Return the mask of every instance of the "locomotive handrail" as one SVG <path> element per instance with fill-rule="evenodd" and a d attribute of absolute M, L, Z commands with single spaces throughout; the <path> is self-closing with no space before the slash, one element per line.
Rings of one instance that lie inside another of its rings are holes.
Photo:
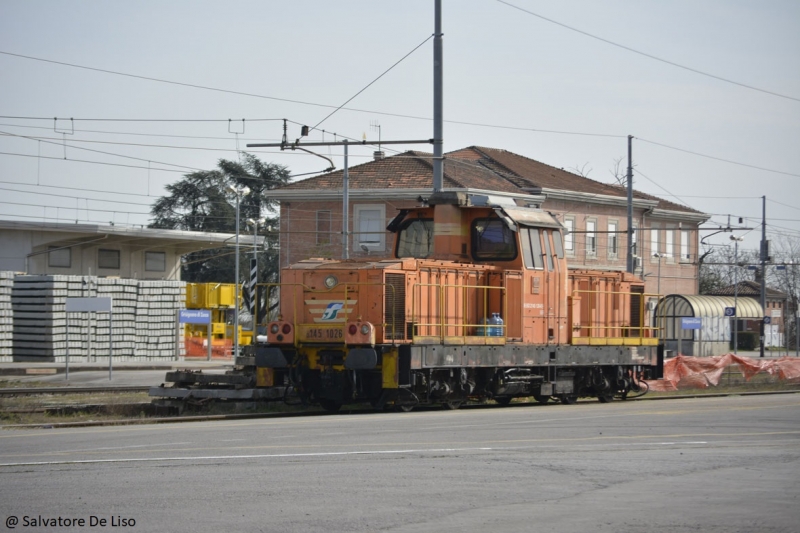
<path fill-rule="evenodd" d="M 411 321 L 414 327 L 411 338 L 418 337 L 438 337 L 444 345 L 447 336 L 447 328 L 461 329 L 462 335 L 458 336 L 463 339 L 467 337 L 467 329 L 484 327 L 484 334 L 478 337 L 491 337 L 505 341 L 507 324 L 471 324 L 467 322 L 468 312 L 466 290 L 483 289 L 483 316 L 486 320 L 488 313 L 488 290 L 498 290 L 502 292 L 503 310 L 503 315 L 507 317 L 507 298 L 505 298 L 506 286 L 500 286 L 428 283 L 415 283 L 412 287 L 412 314 Z M 422 315 L 422 309 L 417 307 L 417 293 L 423 287 L 433 287 L 438 289 L 439 317 L 439 322 L 419 322 L 418 312 Z M 446 300 L 445 290 L 449 288 L 459 289 L 464 293 L 462 299 L 462 323 L 450 323 L 446 322 L 445 304 Z M 428 327 L 439 331 L 439 335 L 416 335 L 419 327 Z M 487 335 L 490 327 L 499 328 L 501 335 Z"/>
<path fill-rule="evenodd" d="M 377 286 L 390 287 L 392 291 L 393 301 L 396 301 L 396 287 L 388 283 L 360 282 L 343 282 L 329 289 L 318 289 L 309 286 L 303 283 L 264 283 L 256 285 L 267 287 L 267 293 L 269 296 L 269 287 L 275 287 L 279 288 L 286 287 L 292 287 L 292 304 L 293 315 L 292 323 L 295 327 L 295 331 L 300 332 L 299 328 L 311 327 L 317 324 L 307 323 L 299 323 L 297 316 L 298 309 L 297 300 L 297 287 L 301 288 L 300 295 L 306 292 L 318 294 L 330 293 L 339 290 L 340 292 L 343 285 L 343 295 L 345 309 L 347 309 L 348 295 L 348 288 L 355 286 Z M 396 342 L 394 333 L 396 329 L 395 317 L 393 312 L 391 325 L 393 334 L 391 344 L 395 346 Z M 385 323 L 385 309 L 384 312 L 384 322 L 372 326 L 379 327 L 383 330 L 383 337 L 386 341 L 386 326 L 390 324 Z M 346 317 L 341 326 L 342 334 L 340 343 L 345 344 L 345 328 L 347 324 Z M 293 344 L 296 348 L 300 346 L 300 335 L 295 335 Z M 337 324 L 326 325 L 326 328 L 333 329 L 337 328 Z M 256 307 L 257 303 L 258 290 L 256 291 Z"/>
<path fill-rule="evenodd" d="M 633 295 L 641 297 L 641 304 L 638 312 L 639 326 L 617 324 L 606 325 L 607 321 L 603 323 L 595 323 L 590 319 L 588 324 L 581 323 L 579 329 L 587 329 L 589 342 L 593 344 L 592 339 L 629 339 L 637 338 L 641 340 L 646 339 L 660 339 L 659 332 L 661 328 L 657 326 L 644 326 L 646 313 L 644 303 L 647 296 L 658 296 L 654 294 L 633 292 L 580 289 L 573 289 L 572 293 L 573 297 L 578 294 L 590 294 L 587 309 L 598 309 L 596 302 L 602 299 L 597 299 L 593 302 L 591 297 L 598 295 L 620 295 L 628 297 L 623 299 L 621 307 L 623 311 L 623 316 L 630 316 Z M 639 331 L 638 336 L 612 337 L 606 335 L 594 336 L 594 330 L 600 330 L 605 332 L 609 330 L 616 330 L 622 332 L 628 332 Z M 606 305 L 606 312 L 612 311 L 613 302 L 611 298 L 603 298 L 602 302 Z"/>

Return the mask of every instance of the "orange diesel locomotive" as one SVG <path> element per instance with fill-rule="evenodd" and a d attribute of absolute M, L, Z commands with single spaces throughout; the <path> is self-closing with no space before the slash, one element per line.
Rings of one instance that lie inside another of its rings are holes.
<path fill-rule="evenodd" d="M 371 261 L 304 260 L 282 271 L 278 319 L 268 324 L 268 343 L 254 348 L 259 386 L 285 386 L 304 401 L 334 411 L 344 404 L 369 401 L 378 409 L 393 406 L 407 411 L 417 405 L 436 404 L 455 409 L 465 401 L 492 399 L 504 405 L 523 395 L 545 402 L 552 398 L 570 404 L 583 395 L 606 401 L 639 390 L 639 379 L 659 377 L 664 358 L 655 329 L 645 325 L 644 282 L 626 272 L 568 269 L 561 224 L 550 214 L 535 208 L 498 204 L 487 196 L 446 192 L 434 194 L 424 206 L 402 210 L 386 229 L 396 233 L 394 259 Z"/>

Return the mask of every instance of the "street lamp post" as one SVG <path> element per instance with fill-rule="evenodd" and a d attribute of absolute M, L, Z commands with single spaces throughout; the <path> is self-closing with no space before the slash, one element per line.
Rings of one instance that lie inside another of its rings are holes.
<path fill-rule="evenodd" d="M 734 354 L 738 354 L 738 278 L 738 243 L 744 240 L 742 237 L 731 235 L 730 238 L 735 243 L 734 266 L 734 340 L 733 344 L 734 350 Z"/>
<path fill-rule="evenodd" d="M 232 186 L 228 186 L 227 190 L 235 195 L 236 201 L 235 250 L 235 283 L 236 287 L 235 294 L 234 317 L 234 346 L 233 357 L 234 365 L 239 353 L 239 292 L 239 247 L 240 205 L 242 196 L 246 196 L 251 190 L 247 187 L 236 188 Z"/>
<path fill-rule="evenodd" d="M 661 294 L 660 290 L 661 268 L 661 258 L 665 256 L 663 255 L 665 254 L 656 252 L 652 255 L 658 259 L 657 288 L 657 293 L 660 299 Z"/>

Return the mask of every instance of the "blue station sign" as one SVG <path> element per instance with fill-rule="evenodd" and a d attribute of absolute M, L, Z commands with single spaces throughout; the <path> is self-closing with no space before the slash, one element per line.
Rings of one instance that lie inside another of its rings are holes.
<path fill-rule="evenodd" d="M 193 309 L 189 310 L 183 309 L 179 311 L 179 323 L 198 324 L 211 324 L 211 310 L 201 310 Z"/>
<path fill-rule="evenodd" d="M 702 323 L 702 319 L 698 317 L 681 317 L 681 328 L 685 330 L 697 330 L 701 329 Z"/>

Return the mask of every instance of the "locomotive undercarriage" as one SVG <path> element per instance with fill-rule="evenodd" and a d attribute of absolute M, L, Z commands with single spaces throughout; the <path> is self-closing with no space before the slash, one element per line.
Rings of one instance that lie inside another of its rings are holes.
<path fill-rule="evenodd" d="M 577 353 L 574 347 L 567 347 L 569 357 L 574 361 L 582 358 L 588 361 L 583 364 L 558 365 L 548 363 L 566 355 L 555 349 L 542 353 L 513 349 L 479 347 L 403 346 L 396 352 L 393 347 L 384 347 L 385 352 L 397 357 L 397 387 L 385 387 L 381 358 L 374 369 L 343 369 L 344 351 L 319 351 L 314 365 L 310 365 L 304 357 L 295 357 L 288 372 L 291 395 L 297 396 L 303 403 L 318 404 L 331 411 L 336 411 L 344 404 L 370 402 L 376 409 L 395 408 L 407 410 L 426 405 L 441 405 L 454 410 L 467 401 L 484 402 L 491 400 L 506 406 L 515 398 L 532 397 L 542 404 L 554 399 L 567 404 L 574 403 L 580 397 L 594 397 L 603 402 L 645 392 L 640 384 L 642 379 L 656 377 L 653 364 L 657 358 L 655 351 L 638 352 L 622 347 L 611 349 L 586 349 Z M 537 358 L 545 359 L 548 364 L 509 365 L 516 359 L 532 360 Z M 431 366 L 426 363 L 443 361 L 452 364 L 462 362 L 472 366 Z M 602 364 L 596 361 L 612 360 L 615 364 Z"/>
<path fill-rule="evenodd" d="M 348 370 L 339 371 L 331 370 L 326 371 L 306 370 L 301 372 L 301 380 L 295 384 L 294 393 L 301 396 L 304 403 L 318 404 L 330 411 L 337 411 L 343 404 L 369 402 L 378 410 L 394 407 L 407 411 L 417 406 L 439 405 L 449 409 L 456 409 L 468 401 L 483 403 L 491 399 L 502 405 L 508 405 L 513 399 L 532 397 L 540 403 L 556 400 L 566 404 L 575 403 L 579 397 L 595 397 L 602 402 L 609 402 L 615 398 L 626 399 L 630 393 L 638 394 L 645 391 L 639 381 L 638 369 L 634 367 L 611 366 L 580 368 L 459 368 L 415 370 L 410 373 L 410 384 L 396 389 L 381 389 L 381 372 Z"/>
<path fill-rule="evenodd" d="M 369 403 L 378 410 L 393 409 L 408 411 L 417 406 L 439 405 L 455 410 L 467 401 L 481 403 L 491 400 L 506 406 L 515 398 L 532 398 L 541 403 L 556 401 L 568 404 L 576 402 L 579 397 L 593 397 L 603 402 L 645 393 L 647 388 L 640 380 L 659 378 L 663 367 L 663 350 L 652 349 L 564 347 L 492 347 L 427 345 L 375 346 L 375 365 L 349 369 L 347 359 L 354 354 L 363 355 L 365 348 L 347 352 L 340 346 L 318 346 L 311 350 L 299 348 L 252 347 L 253 356 L 240 358 L 249 362 L 232 374 L 214 378 L 249 378 L 250 387 L 238 381 L 229 384 L 230 391 L 217 387 L 210 391 L 196 379 L 185 389 L 179 382 L 172 388 L 159 388 L 150 395 L 182 399 L 188 396 L 220 399 L 245 397 L 265 401 L 281 400 L 290 405 L 319 405 L 330 411 L 336 411 L 344 404 Z M 261 384 L 262 371 L 267 371 L 270 378 Z"/>

